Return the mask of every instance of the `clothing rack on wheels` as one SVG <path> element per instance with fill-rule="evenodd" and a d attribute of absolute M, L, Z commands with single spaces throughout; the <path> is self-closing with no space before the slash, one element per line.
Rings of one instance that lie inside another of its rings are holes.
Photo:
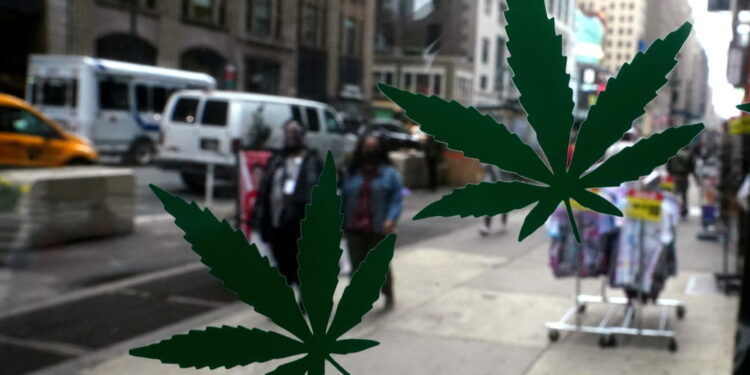
<path fill-rule="evenodd" d="M 654 298 L 650 304 L 661 310 L 657 326 L 644 326 L 643 311 L 649 303 L 644 300 L 646 258 L 644 252 L 645 227 L 648 221 L 642 217 L 628 217 L 634 212 L 632 206 L 628 206 L 626 213 L 627 220 L 636 220 L 629 225 L 635 224 L 638 237 L 638 259 L 640 264 L 636 273 L 637 292 L 635 298 L 613 297 L 607 295 L 607 285 L 609 277 L 603 278 L 599 295 L 582 294 L 581 287 L 582 280 L 581 271 L 583 256 L 578 256 L 574 266 L 575 282 L 574 305 L 563 316 L 559 321 L 545 323 L 551 343 L 556 342 L 560 337 L 560 332 L 579 332 L 600 335 L 599 344 L 602 348 L 617 346 L 616 336 L 642 336 L 662 338 L 667 339 L 669 351 L 676 351 L 678 347 L 675 333 L 669 326 L 670 311 L 674 309 L 678 319 L 683 319 L 686 312 L 685 303 L 672 299 Z M 589 304 L 601 304 L 610 306 L 603 318 L 596 324 L 583 324 L 583 318 Z M 651 210 L 654 214 L 654 206 L 635 207 L 636 209 Z M 607 277 L 612 270 L 611 266 L 607 272 Z M 633 190 L 629 190 L 628 197 L 632 194 Z"/>

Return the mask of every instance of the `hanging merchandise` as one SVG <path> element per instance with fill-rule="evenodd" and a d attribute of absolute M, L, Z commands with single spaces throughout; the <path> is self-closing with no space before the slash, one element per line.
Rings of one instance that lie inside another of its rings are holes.
<path fill-rule="evenodd" d="M 674 195 L 663 192 L 631 189 L 628 193 L 625 218 L 618 243 L 614 265 L 610 276 L 612 286 L 624 288 L 630 297 L 638 293 L 648 299 L 656 299 L 667 278 L 676 274 L 676 257 L 674 253 L 675 230 L 679 220 L 679 202 Z"/>
<path fill-rule="evenodd" d="M 654 172 L 635 185 L 601 190 L 597 193 L 608 199 L 624 213 L 624 217 L 616 218 L 595 213 L 573 204 L 573 214 L 580 227 L 581 243 L 577 243 L 571 234 L 566 211 L 561 209 L 555 212 L 548 222 L 548 231 L 552 240 L 550 251 L 550 264 L 555 277 L 575 276 L 575 304 L 559 321 L 547 323 L 550 341 L 559 340 L 561 330 L 596 334 L 600 336 L 600 347 L 616 346 L 615 335 L 648 336 L 668 339 L 668 348 L 673 351 L 678 349 L 673 330 L 669 328 L 669 310 L 674 309 L 679 319 L 684 318 L 685 308 L 681 301 L 658 298 L 668 277 L 676 275 L 675 233 L 680 217 L 680 203 L 670 189 L 671 181 L 663 172 Z M 603 319 L 594 325 L 584 325 L 582 316 L 593 303 L 610 306 Z M 600 295 L 586 295 L 581 293 L 581 278 L 604 276 Z M 651 328 L 644 327 L 642 310 L 646 308 L 645 302 L 650 302 L 661 311 L 658 326 Z M 624 289 L 626 297 L 608 297 L 606 291 L 606 284 Z M 618 312 L 622 312 L 622 322 L 617 322 Z"/>
<path fill-rule="evenodd" d="M 559 207 L 550 218 L 548 225 L 548 232 L 552 240 L 549 252 L 549 262 L 556 278 L 575 276 L 577 271 L 578 276 L 585 277 L 597 277 L 608 273 L 609 259 L 613 241 L 611 240 L 615 225 L 613 217 L 589 210 L 573 201 L 572 205 L 581 238 L 581 243 L 577 242 L 571 228 L 566 210 L 564 206 Z M 609 193 L 601 191 L 595 191 L 599 194 L 614 199 Z"/>

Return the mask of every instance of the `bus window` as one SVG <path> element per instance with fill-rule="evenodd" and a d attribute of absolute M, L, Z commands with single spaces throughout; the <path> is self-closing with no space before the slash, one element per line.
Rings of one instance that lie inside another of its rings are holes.
<path fill-rule="evenodd" d="M 172 121 L 191 124 L 195 123 L 195 118 L 197 111 L 199 100 L 194 98 L 180 98 L 176 104 L 173 113 L 172 117 Z"/>
<path fill-rule="evenodd" d="M 137 112 L 150 112 L 148 96 L 148 87 L 140 84 L 136 86 L 136 94 Z"/>
<path fill-rule="evenodd" d="M 99 82 L 100 108 L 104 110 L 129 110 L 128 89 L 127 84 L 108 80 Z"/>
<path fill-rule="evenodd" d="M 309 107 L 305 109 L 307 110 L 306 111 L 308 123 L 308 129 L 309 131 L 318 132 L 320 131 L 320 120 L 318 116 L 318 110 L 315 108 Z"/>
<path fill-rule="evenodd" d="M 76 107 L 77 80 L 73 79 L 45 79 L 40 82 L 41 86 L 41 97 L 35 97 L 32 103 L 53 106 L 69 106 Z"/>
<path fill-rule="evenodd" d="M 166 104 L 167 98 L 168 98 L 167 91 L 164 87 L 153 87 L 152 90 L 153 111 L 157 113 L 162 113 Z"/>
<path fill-rule="evenodd" d="M 224 101 L 213 100 L 209 100 L 205 102 L 203 111 L 201 124 L 205 125 L 220 126 L 225 126 L 226 124 L 228 108 L 228 102 Z"/>

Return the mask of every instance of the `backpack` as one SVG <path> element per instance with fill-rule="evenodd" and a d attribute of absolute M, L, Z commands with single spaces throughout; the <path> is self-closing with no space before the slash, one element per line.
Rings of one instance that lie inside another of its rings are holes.
<path fill-rule="evenodd" d="M 689 150 L 681 149 L 668 163 L 668 169 L 670 174 L 677 175 L 686 175 L 692 172 L 691 157 Z"/>

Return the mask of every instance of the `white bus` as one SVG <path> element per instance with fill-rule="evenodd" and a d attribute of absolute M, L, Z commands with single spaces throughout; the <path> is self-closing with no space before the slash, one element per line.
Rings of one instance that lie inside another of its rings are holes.
<path fill-rule="evenodd" d="M 101 154 L 123 156 L 129 161 L 141 165 L 150 163 L 154 157 L 159 134 L 159 125 L 165 104 L 172 93 L 182 89 L 213 89 L 216 85 L 214 78 L 204 74 L 81 56 L 51 55 L 32 55 L 29 64 L 26 99 L 69 131 L 89 139 Z"/>

